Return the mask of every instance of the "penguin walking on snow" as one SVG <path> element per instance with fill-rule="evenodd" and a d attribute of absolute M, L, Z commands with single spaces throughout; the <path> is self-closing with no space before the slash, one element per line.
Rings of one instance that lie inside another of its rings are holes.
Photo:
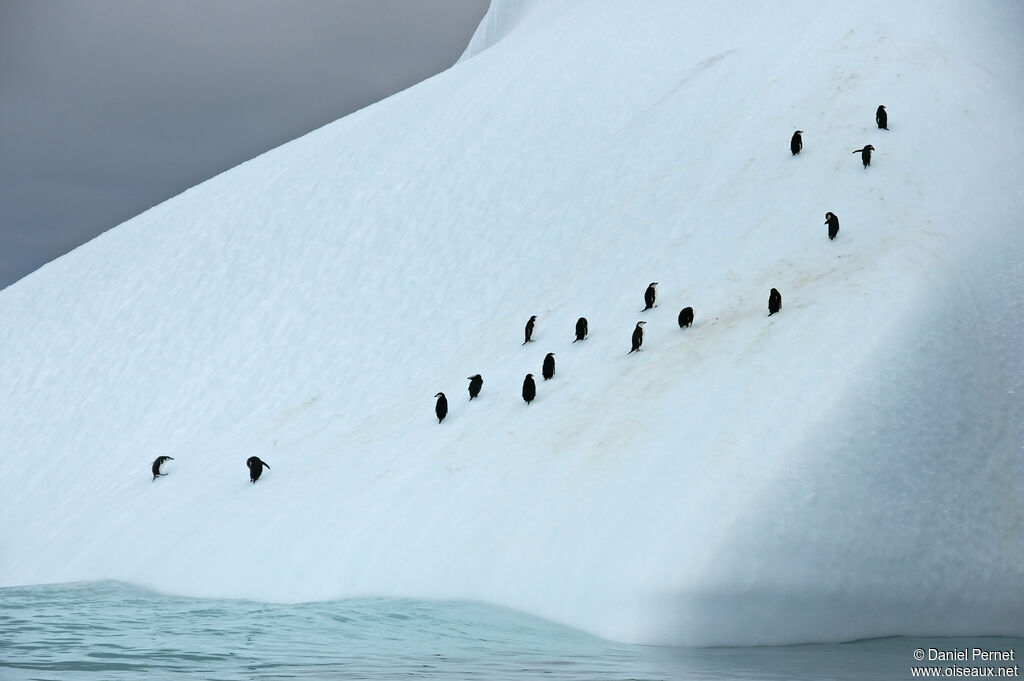
<path fill-rule="evenodd" d="M 525 327 L 525 339 L 523 345 L 527 343 L 532 341 L 532 337 L 534 330 L 537 317 L 535 315 L 530 317 Z"/>
<path fill-rule="evenodd" d="M 467 377 L 470 382 L 468 389 L 471 400 L 478 396 L 482 387 L 482 376 L 479 374 Z"/>
<path fill-rule="evenodd" d="M 796 155 L 800 153 L 803 145 L 802 140 L 802 131 L 796 130 L 791 139 L 791 144 L 790 146 L 792 155 Z"/>
<path fill-rule="evenodd" d="M 435 396 L 437 399 L 435 407 L 435 413 L 438 419 L 439 425 L 444 419 L 448 412 L 448 403 L 446 397 L 443 392 L 439 392 Z"/>
<path fill-rule="evenodd" d="M 678 323 L 680 328 L 690 327 L 693 322 L 694 315 L 692 307 L 685 307 L 680 312 L 678 316 Z"/>
<path fill-rule="evenodd" d="M 780 292 L 773 287 L 770 292 L 768 304 L 769 316 L 770 316 L 780 311 L 782 306 L 782 298 Z"/>
<path fill-rule="evenodd" d="M 161 472 L 161 467 L 163 463 L 169 460 L 174 460 L 173 457 L 167 456 L 159 456 L 153 461 L 151 469 L 153 476 L 153 481 L 155 481 L 157 477 L 167 475 Z"/>
<path fill-rule="evenodd" d="M 646 323 L 642 321 L 638 321 L 631 337 L 632 345 L 631 350 L 626 354 L 631 354 L 632 352 L 639 351 L 643 343 L 644 331 L 642 325 Z"/>
<path fill-rule="evenodd" d="M 874 148 L 870 143 L 861 149 L 855 150 L 851 153 L 854 153 L 852 154 L 861 153 L 862 159 L 863 167 L 866 168 L 871 165 L 871 155 Z"/>
<path fill-rule="evenodd" d="M 584 317 L 580 317 L 577 321 L 575 330 L 576 334 L 576 337 L 573 343 L 585 339 L 588 333 L 588 320 Z"/>
<path fill-rule="evenodd" d="M 839 221 L 837 216 L 831 212 L 827 212 L 825 215 L 826 222 L 825 223 L 828 227 L 828 236 L 829 240 L 834 240 L 839 231 Z"/>
<path fill-rule="evenodd" d="M 879 129 L 888 130 L 887 125 L 887 113 L 884 105 L 879 105 L 876 111 L 876 122 Z"/>
<path fill-rule="evenodd" d="M 267 463 L 262 461 L 259 457 L 253 456 L 246 459 L 246 464 L 250 472 L 250 482 L 255 483 L 260 477 L 264 467 L 269 468 L 271 467 Z"/>
<path fill-rule="evenodd" d="M 543 379 L 546 380 L 553 378 L 555 371 L 555 366 L 554 353 L 548 353 L 543 360 L 542 373 Z"/>
<path fill-rule="evenodd" d="M 645 307 L 642 311 L 645 311 L 654 307 L 656 298 L 656 290 L 657 282 L 651 282 L 645 291 L 644 295 Z"/>
<path fill-rule="evenodd" d="M 522 396 L 528 405 L 536 398 L 536 385 L 532 374 L 527 374 L 525 377 L 522 388 Z"/>

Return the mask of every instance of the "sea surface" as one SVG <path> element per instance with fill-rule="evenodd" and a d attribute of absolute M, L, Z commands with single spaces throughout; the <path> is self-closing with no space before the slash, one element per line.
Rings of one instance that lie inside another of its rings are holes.
<path fill-rule="evenodd" d="M 211 600 L 167 596 L 113 582 L 0 588 L 0 680 L 17 681 L 32 679 L 138 679 L 191 678 L 215 680 L 254 679 L 529 679 L 602 681 L 606 679 L 743 680 L 912 679 L 910 668 L 918 664 L 944 665 L 913 660 L 914 650 L 968 648 L 1024 651 L 1024 639 L 990 638 L 952 639 L 885 638 L 850 643 L 738 648 L 668 648 L 614 643 L 507 609 L 472 603 L 384 599 L 365 599 L 286 605 L 234 600 Z"/>

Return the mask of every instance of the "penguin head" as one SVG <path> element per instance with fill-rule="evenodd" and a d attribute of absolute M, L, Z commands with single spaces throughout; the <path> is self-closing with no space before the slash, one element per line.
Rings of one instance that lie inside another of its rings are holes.
<path fill-rule="evenodd" d="M 804 131 L 798 130 L 793 133 L 797 135 L 802 135 Z"/>
<path fill-rule="evenodd" d="M 526 379 L 531 379 L 533 378 L 533 374 L 532 373 L 528 373 L 526 376 Z"/>
<path fill-rule="evenodd" d="M 443 392 L 439 392 L 433 397 L 437 398 L 444 397 L 444 393 Z"/>
<path fill-rule="evenodd" d="M 650 287 L 654 287 L 659 283 L 657 282 L 652 282 L 650 285 Z"/>
<path fill-rule="evenodd" d="M 637 327 L 641 327 L 640 326 L 645 324 L 647 322 L 643 321 L 638 321 L 637 323 Z"/>
<path fill-rule="evenodd" d="M 883 111 L 886 107 L 883 105 L 879 105 L 878 109 L 883 109 Z"/>
<path fill-rule="evenodd" d="M 873 145 L 870 145 L 870 144 L 865 147 L 864 146 L 864 150 L 871 151 L 875 150 L 874 149 Z"/>
<path fill-rule="evenodd" d="M 481 378 L 481 374 L 477 374 L 466 378 L 470 380 L 480 379 Z"/>
<path fill-rule="evenodd" d="M 547 353 L 546 358 L 553 358 L 555 353 Z"/>
<path fill-rule="evenodd" d="M 532 315 L 534 316 L 531 316 L 529 321 L 535 321 L 537 317 L 535 316 L 537 315 Z"/>

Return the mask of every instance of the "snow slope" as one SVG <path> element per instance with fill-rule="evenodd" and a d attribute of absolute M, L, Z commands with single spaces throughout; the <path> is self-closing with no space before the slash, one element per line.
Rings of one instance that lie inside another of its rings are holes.
<path fill-rule="evenodd" d="M 1024 634 L 1024 419 L 1022 196 L 1022 7 L 1012 3 L 883 3 L 717 4 L 655 0 L 627 4 L 495 0 L 461 61 L 445 73 L 241 165 L 117 227 L 0 293 L 0 501 L 0 585 L 112 578 L 180 594 L 292 601 L 375 595 L 478 600 L 509 606 L 621 640 L 668 644 L 775 643 L 906 634 Z M 538 375 L 538 399 L 527 407 L 518 394 L 525 373 Z M 627 355 L 631 331 L 640 318 L 648 322 L 643 352 Z M 255 453 L 272 466 L 251 486 L 243 461 Z M 165 477 L 151 483 L 148 464 L 159 454 L 173 455 Z M 447 392 L 451 414 L 438 426 L 432 395 Z M 657 280 L 659 307 L 641 314 L 643 290 Z M 467 375 L 484 375 L 482 396 L 467 404 Z M 695 326 L 680 331 L 675 316 L 685 304 L 695 308 Z M 539 381 L 541 359 L 556 352 L 557 376 Z M 877 148 L 869 170 L 850 151 L 869 143 Z M 842 220 L 835 243 L 825 238 L 824 212 Z M 768 289 L 783 294 L 783 312 L 767 317 Z M 574 322 L 584 314 L 591 337 L 572 345 Z M 891 131 L 874 129 L 876 105 L 887 105 Z M 538 315 L 536 343 L 521 344 L 528 316 Z M 789 155 L 789 136 L 804 129 L 804 153 Z"/>

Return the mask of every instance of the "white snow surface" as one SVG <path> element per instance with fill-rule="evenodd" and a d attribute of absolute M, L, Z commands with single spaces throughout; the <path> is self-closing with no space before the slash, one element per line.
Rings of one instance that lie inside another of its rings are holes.
<path fill-rule="evenodd" d="M 121 225 L 0 292 L 0 586 L 112 578 L 176 594 L 289 602 L 367 596 L 476 600 L 508 606 L 623 641 L 683 645 L 784 643 L 906 634 L 1024 634 L 1024 334 L 1022 14 L 1020 3 L 904 2 L 701 3 L 664 0 L 612 3 L 495 0 L 461 61 L 442 74 L 230 170 Z M 243 461 L 253 454 L 272 466 L 254 486 Z M 435 392 L 446 391 L 452 410 L 440 426 L 432 413 Z M 528 371 L 538 378 L 538 398 L 526 406 L 519 391 Z M 644 349 L 627 356 L 631 332 L 646 319 Z M 644 288 L 658 281 L 658 307 L 642 313 Z M 696 310 L 693 328 L 679 330 L 675 315 L 687 304 Z M 149 463 L 161 453 L 175 457 L 153 483 Z M 468 403 L 467 375 L 485 378 L 480 398 Z M 794 129 L 804 130 L 804 151 L 793 158 L 787 146 Z M 781 314 L 766 314 L 770 287 L 784 295 Z M 587 341 L 570 343 L 580 315 L 591 322 Z M 837 240 L 826 239 L 825 211 L 842 220 Z M 541 381 L 541 360 L 554 351 L 557 376 Z M 851 152 L 867 143 L 877 148 L 869 169 Z M 538 315 L 535 343 L 521 344 L 528 316 Z M 886 104 L 891 130 L 874 128 L 876 105 Z"/>

